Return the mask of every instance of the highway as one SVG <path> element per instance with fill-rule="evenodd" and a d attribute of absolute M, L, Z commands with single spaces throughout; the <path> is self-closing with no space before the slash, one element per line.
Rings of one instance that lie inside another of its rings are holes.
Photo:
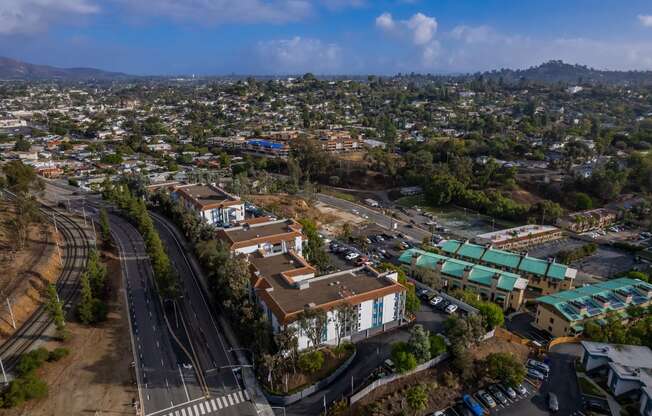
<path fill-rule="evenodd" d="M 182 296 L 177 304 L 177 308 L 180 312 L 181 325 L 185 325 L 189 330 L 191 342 L 210 392 L 210 397 L 219 398 L 237 395 L 244 395 L 245 390 L 239 378 L 232 371 L 235 365 L 228 350 L 227 346 L 210 308 L 198 283 L 197 278 L 184 249 L 172 230 L 172 225 L 160 215 L 151 213 L 152 218 L 172 262 L 181 280 Z M 248 400 L 224 408 L 220 414 L 229 415 L 255 415 L 256 411 Z"/>

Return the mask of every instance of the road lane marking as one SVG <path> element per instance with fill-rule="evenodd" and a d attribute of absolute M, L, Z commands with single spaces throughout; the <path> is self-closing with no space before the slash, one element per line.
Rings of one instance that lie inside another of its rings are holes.
<path fill-rule="evenodd" d="M 243 393 L 240 389 L 240 391 L 238 391 L 238 394 L 241 400 L 241 401 L 245 401 L 245 399 L 243 395 Z"/>
<path fill-rule="evenodd" d="M 231 394 L 229 394 L 227 395 L 230 405 L 234 405 L 233 398 L 232 400 Z"/>
<path fill-rule="evenodd" d="M 222 409 L 223 407 L 223 405 L 220 398 L 218 398 L 216 399 L 219 409 Z"/>
<path fill-rule="evenodd" d="M 216 405 L 215 403 L 215 399 L 212 399 L 211 402 L 210 402 L 213 409 L 213 411 L 217 411 L 218 410 Z"/>
<path fill-rule="evenodd" d="M 249 396 L 246 390 L 244 390 L 244 395 L 247 400 L 250 400 Z"/>
<path fill-rule="evenodd" d="M 181 412 L 182 416 L 186 416 L 186 412 L 185 408 L 181 410 Z"/>
<path fill-rule="evenodd" d="M 206 413 L 204 407 L 203 403 L 199 403 L 199 408 L 201 412 L 202 416 L 203 415 Z"/>
<path fill-rule="evenodd" d="M 197 406 L 198 405 L 193 405 L 193 409 L 196 416 L 199 416 L 199 412 Z"/>

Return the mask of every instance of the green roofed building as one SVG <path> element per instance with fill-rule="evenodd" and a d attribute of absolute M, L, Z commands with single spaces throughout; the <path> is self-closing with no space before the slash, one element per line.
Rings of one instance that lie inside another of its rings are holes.
<path fill-rule="evenodd" d="M 444 256 L 438 254 L 417 249 L 410 249 L 403 252 L 399 258 L 400 262 L 408 266 L 413 275 L 421 270 L 426 269 L 433 270 L 441 280 L 441 288 L 434 289 L 452 289 L 459 288 L 465 290 L 471 290 L 479 294 L 483 299 L 492 301 L 502 306 L 504 310 L 517 310 L 522 305 L 527 281 L 514 273 Z"/>
<path fill-rule="evenodd" d="M 573 336 L 582 332 L 587 321 L 604 322 L 606 315 L 617 314 L 624 319 L 628 319 L 627 309 L 634 306 L 646 307 L 652 303 L 652 285 L 637 279 L 632 279 L 623 277 L 602 282 L 537 298 L 537 310 L 534 325 L 556 337 L 563 336 Z"/>
<path fill-rule="evenodd" d="M 563 290 L 571 289 L 578 270 L 550 260 L 545 260 L 518 253 L 496 248 L 490 245 L 483 245 L 453 240 L 444 240 L 438 244 L 445 255 L 455 258 L 518 274 L 528 280 L 528 289 L 542 295 L 553 293 Z"/>

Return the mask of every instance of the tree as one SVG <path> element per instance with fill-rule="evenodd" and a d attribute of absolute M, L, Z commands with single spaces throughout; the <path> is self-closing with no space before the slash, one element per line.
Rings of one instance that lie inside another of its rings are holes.
<path fill-rule="evenodd" d="M 430 359 L 430 341 L 428 332 L 421 324 L 416 324 L 410 331 L 410 337 L 407 345 L 419 364 L 427 361 Z"/>
<path fill-rule="evenodd" d="M 299 358 L 299 368 L 303 371 L 309 374 L 312 374 L 318 371 L 323 367 L 324 361 L 324 354 L 320 351 L 317 350 L 301 354 Z"/>
<path fill-rule="evenodd" d="M 337 345 L 339 348 L 342 338 L 354 332 L 354 325 L 357 321 L 357 308 L 347 302 L 339 303 L 334 310 L 335 317 L 334 320 L 334 325 L 336 330 L 337 340 Z"/>
<path fill-rule="evenodd" d="M 581 192 L 576 192 L 575 195 L 575 209 L 580 210 L 584 210 L 591 209 L 593 206 L 593 202 L 591 198 L 588 194 Z"/>
<path fill-rule="evenodd" d="M 106 282 L 107 270 L 100 260 L 97 250 L 92 249 L 89 253 L 87 264 L 87 275 L 92 291 L 92 297 L 101 297 L 104 293 Z"/>
<path fill-rule="evenodd" d="M 406 299 L 405 306 L 407 311 L 413 314 L 417 312 L 421 305 L 419 300 L 416 294 L 416 289 L 414 285 L 408 281 L 407 276 L 404 270 L 395 265 L 390 263 L 384 262 L 379 265 L 378 268 L 381 271 L 392 271 L 398 273 L 398 282 L 406 288 Z"/>
<path fill-rule="evenodd" d="M 504 313 L 501 307 L 496 304 L 492 302 L 481 302 L 477 307 L 481 316 L 482 316 L 485 326 L 487 330 L 491 330 L 495 328 L 504 324 Z"/>
<path fill-rule="evenodd" d="M 286 370 L 291 368 L 295 374 L 299 355 L 298 350 L 298 344 L 297 331 L 294 326 L 285 326 L 274 335 L 274 340 L 278 353 L 278 355 L 284 363 L 284 367 Z"/>
<path fill-rule="evenodd" d="M 431 288 L 438 290 L 441 288 L 441 282 L 442 284 L 441 276 L 435 271 L 429 268 L 420 268 L 419 271 L 419 280 L 423 283 Z"/>
<path fill-rule="evenodd" d="M 392 346 L 391 357 L 396 369 L 400 373 L 404 373 L 412 370 L 417 366 L 417 361 L 414 355 L 410 351 L 408 344 L 404 342 L 397 342 Z"/>
<path fill-rule="evenodd" d="M 35 171 L 31 166 L 25 165 L 20 161 L 13 160 L 3 166 L 2 170 L 5 176 L 5 183 L 9 190 L 18 194 L 26 194 L 31 191 L 41 191 L 44 187 L 43 183 L 37 176 Z"/>
<path fill-rule="evenodd" d="M 519 361 L 516 358 L 513 354 L 509 353 L 498 352 L 489 354 L 485 360 L 485 365 L 489 376 L 506 384 L 513 387 L 522 383 L 524 379 L 526 372 L 525 366 Z"/>
<path fill-rule="evenodd" d="M 326 313 L 322 309 L 314 308 L 306 308 L 298 315 L 298 323 L 301 333 L 305 335 L 311 343 L 314 350 L 320 346 L 325 333 L 328 320 Z"/>
<path fill-rule="evenodd" d="M 82 274 L 81 279 L 81 298 L 77 307 L 77 314 L 81 322 L 85 324 L 89 324 L 94 321 L 93 310 L 93 302 L 94 300 L 87 272 Z"/>
<path fill-rule="evenodd" d="M 31 148 L 31 143 L 22 136 L 19 136 L 14 145 L 14 150 L 17 151 L 24 152 L 28 152 Z"/>
<path fill-rule="evenodd" d="M 316 266 L 318 270 L 323 271 L 330 265 L 330 261 L 325 249 L 322 238 L 319 236 L 316 224 L 311 219 L 303 219 L 299 221 L 302 226 L 302 231 L 308 239 L 307 244 L 304 244 L 303 253 L 306 259 L 311 263 Z"/>
<path fill-rule="evenodd" d="M 47 309 L 50 317 L 53 320 L 59 337 L 64 337 L 65 326 L 65 322 L 63 310 L 63 303 L 59 300 L 56 288 L 53 284 L 49 284 L 47 289 L 48 297 Z"/>
<path fill-rule="evenodd" d="M 423 385 L 417 385 L 408 389 L 406 395 L 406 399 L 408 406 L 413 412 L 415 416 L 420 412 L 427 408 L 429 398 L 426 389 Z"/>
<path fill-rule="evenodd" d="M 36 200 L 32 197 L 21 194 L 18 194 L 15 205 L 15 217 L 9 220 L 9 225 L 13 228 L 17 250 L 21 250 L 26 244 L 30 226 L 35 222 L 41 219 Z"/>
<path fill-rule="evenodd" d="M 111 241 L 111 237 L 110 226 L 107 212 L 105 208 L 101 208 L 99 216 L 99 222 L 101 238 L 105 246 L 109 246 Z"/>
<path fill-rule="evenodd" d="M 447 351 L 447 346 L 443 337 L 437 334 L 433 334 L 429 336 L 430 346 L 430 352 L 431 358 L 437 357 L 439 355 Z"/>

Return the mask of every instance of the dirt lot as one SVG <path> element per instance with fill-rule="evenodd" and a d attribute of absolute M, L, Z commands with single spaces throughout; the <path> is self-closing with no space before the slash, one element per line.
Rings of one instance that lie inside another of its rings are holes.
<path fill-rule="evenodd" d="M 8 307 L 4 301 L 4 297 L 10 298 L 17 328 L 25 321 L 42 302 L 44 290 L 48 284 L 55 281 L 59 275 L 60 271 L 58 256 L 56 250 L 54 228 L 48 224 L 35 224 L 29 228 L 27 241 L 23 249 L 15 252 L 15 233 L 9 222 L 15 216 L 13 206 L 5 202 L 0 202 L 0 271 L 0 294 L 3 302 L 0 306 L 0 342 L 4 341 L 14 332 Z"/>
<path fill-rule="evenodd" d="M 12 416 L 46 416 L 98 414 L 107 415 L 131 415 L 135 414 L 130 401 L 138 396 L 129 366 L 133 359 L 123 296 L 120 291 L 122 282 L 119 261 L 112 254 L 108 261 L 108 275 L 111 280 L 111 290 L 108 301 L 109 311 L 108 320 L 97 326 L 86 326 L 73 322 L 68 322 L 67 326 L 72 336 L 63 344 L 54 341 L 44 346 L 49 349 L 64 346 L 70 349 L 69 356 L 53 364 L 46 364 L 41 371 L 41 377 L 47 382 L 49 389 L 48 397 L 38 401 L 29 402 L 19 408 L 4 411 L 0 414 Z"/>
<path fill-rule="evenodd" d="M 290 195 L 253 195 L 246 198 L 253 203 L 275 213 L 280 217 L 292 218 L 297 220 L 307 218 L 312 220 L 327 234 L 332 235 L 336 235 L 340 234 L 343 224 L 347 223 L 354 225 L 362 223 L 363 219 L 353 214 L 318 202 L 310 203 L 299 197 Z"/>

